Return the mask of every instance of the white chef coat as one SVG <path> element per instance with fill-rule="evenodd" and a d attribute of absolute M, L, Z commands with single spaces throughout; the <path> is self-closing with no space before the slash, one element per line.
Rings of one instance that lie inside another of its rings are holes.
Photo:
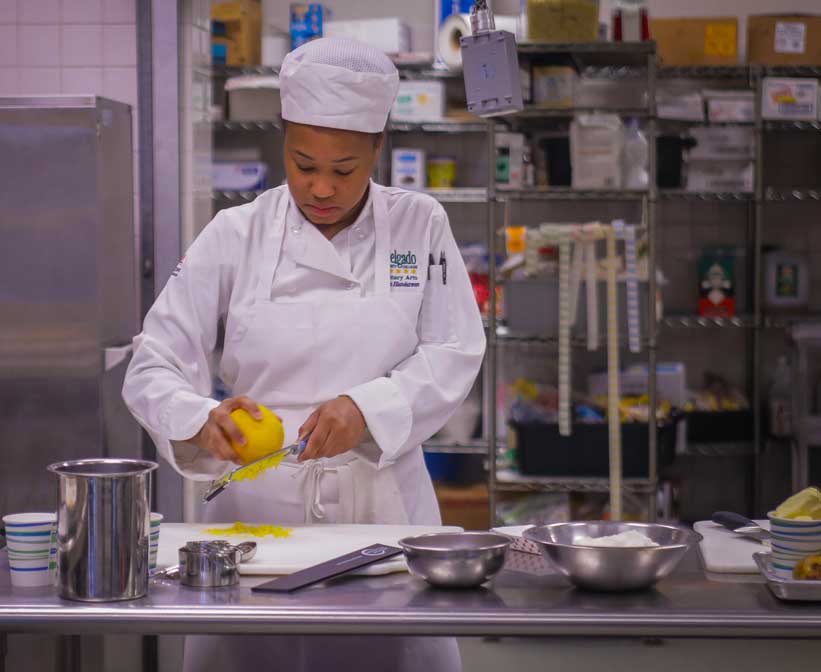
<path fill-rule="evenodd" d="M 212 358 L 220 319 L 226 328 L 219 374 L 234 395 L 245 394 L 282 416 L 288 443 L 296 439 L 299 426 L 319 404 L 343 394 L 350 396 L 361 410 L 373 441 L 345 454 L 300 464 L 293 459 L 219 495 L 204 511 L 207 521 L 338 522 L 438 524 L 441 518 L 420 445 L 446 422 L 468 393 L 481 365 L 486 340 L 471 285 L 442 207 L 429 196 L 370 183 L 368 200 L 357 220 L 330 241 L 298 212 L 286 185 L 266 192 L 250 204 L 221 211 L 193 244 L 145 319 L 143 332 L 137 337 L 123 392 L 128 407 L 153 438 L 160 453 L 184 476 L 202 481 L 218 477 L 231 467 L 185 441 L 200 429 L 217 402 L 211 398 Z M 243 661 L 277 661 L 277 669 L 315 669 L 324 650 L 339 663 L 342 648 L 311 645 L 303 648 L 268 637 L 261 652 L 244 639 L 222 638 L 211 645 L 204 638 L 187 638 L 186 670 L 205 664 L 219 651 Z M 458 658 L 453 640 L 386 639 L 383 652 L 398 670 L 457 670 Z M 446 258 L 446 279 L 438 260 Z M 430 255 L 437 264 L 428 269 Z"/>
<path fill-rule="evenodd" d="M 219 373 L 234 395 L 245 394 L 275 411 L 283 419 L 287 443 L 297 438 L 298 428 L 318 405 L 341 394 L 349 395 L 361 409 L 374 443 L 334 458 L 319 460 L 325 470 L 347 467 L 353 472 L 339 478 L 351 487 L 371 481 L 370 498 L 358 495 L 356 505 L 347 503 L 343 522 L 436 524 L 440 518 L 419 445 L 443 426 L 468 393 L 480 367 L 485 345 L 484 331 L 468 277 L 442 207 L 428 195 L 370 184 L 368 202 L 356 222 L 330 241 L 299 213 L 286 185 L 263 193 L 253 203 L 221 211 L 196 239 L 146 317 L 143 332 L 134 339 L 134 355 L 126 375 L 123 393 L 128 407 L 153 438 L 161 455 L 188 479 L 209 480 L 225 473 L 232 466 L 183 441 L 197 433 L 218 402 L 211 398 L 213 353 L 220 319 L 225 323 L 225 343 Z M 291 463 L 220 495 L 206 510 L 206 520 L 257 519 L 266 508 L 282 514 L 286 491 L 295 490 L 286 507 L 290 522 L 319 520 L 321 492 L 322 474 L 309 473 L 315 466 Z M 439 265 L 433 267 L 433 282 L 427 280 L 429 254 L 437 261 L 443 252 L 447 262 L 447 282 L 442 286 Z M 259 304 L 275 312 L 277 323 L 260 329 Z M 364 303 L 381 292 L 385 296 L 376 318 Z M 333 346 L 344 341 L 344 351 Z M 385 313 L 391 321 L 379 323 Z"/>

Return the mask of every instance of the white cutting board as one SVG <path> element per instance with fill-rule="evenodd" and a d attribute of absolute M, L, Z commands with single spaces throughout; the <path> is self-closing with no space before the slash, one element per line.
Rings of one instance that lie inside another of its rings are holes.
<path fill-rule="evenodd" d="M 288 526 L 293 530 L 288 538 L 214 535 L 206 533 L 207 528 L 229 527 L 231 523 L 194 524 L 162 523 L 160 533 L 157 566 L 161 568 L 178 564 L 178 549 L 188 541 L 226 539 L 235 543 L 251 539 L 257 543 L 257 552 L 254 558 L 241 564 L 240 573 L 244 575 L 273 575 L 290 574 L 376 543 L 397 546 L 400 539 L 421 534 L 441 532 L 462 532 L 462 528 L 456 527 L 336 524 L 298 525 Z M 407 570 L 404 555 L 396 557 L 365 568 L 359 573 L 374 575 Z"/>
<path fill-rule="evenodd" d="M 710 521 L 699 521 L 694 524 L 694 530 L 702 535 L 703 539 L 700 543 L 700 551 L 706 569 L 711 572 L 720 573 L 743 574 L 758 574 L 759 572 L 753 558 L 753 553 L 768 552 L 769 546 L 738 535 L 722 526 Z M 756 523 L 769 530 L 769 520 L 757 520 Z"/>

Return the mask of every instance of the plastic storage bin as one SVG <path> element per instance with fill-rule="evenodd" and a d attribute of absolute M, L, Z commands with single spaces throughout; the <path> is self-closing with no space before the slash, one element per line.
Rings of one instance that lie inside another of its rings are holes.
<path fill-rule="evenodd" d="M 510 423 L 516 435 L 516 454 L 520 472 L 525 475 L 564 477 L 599 477 L 609 475 L 608 424 L 574 424 L 572 436 L 560 436 L 558 424 L 528 423 Z M 627 478 L 644 478 L 648 476 L 648 425 L 644 423 L 623 423 L 622 428 L 622 448 L 623 476 Z M 659 469 L 672 463 L 675 456 L 676 428 L 680 415 L 675 417 L 659 426 L 657 444 L 657 464 Z"/>

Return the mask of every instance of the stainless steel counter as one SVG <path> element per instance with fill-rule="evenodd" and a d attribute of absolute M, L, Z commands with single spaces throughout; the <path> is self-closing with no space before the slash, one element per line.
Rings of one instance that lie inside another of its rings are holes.
<path fill-rule="evenodd" d="M 148 597 L 135 601 L 94 605 L 59 600 L 50 589 L 19 589 L 10 586 L 6 555 L 0 553 L 0 631 L 10 632 L 171 634 L 212 633 L 390 634 L 498 636 L 759 637 L 821 638 L 821 604 L 791 604 L 778 601 L 755 576 L 744 582 L 717 582 L 704 577 L 693 552 L 676 575 L 662 582 L 655 590 L 626 594 L 599 594 L 576 591 L 555 575 L 539 575 L 503 570 L 491 584 L 478 590 L 456 591 L 436 590 L 406 574 L 367 578 L 352 577 L 285 595 L 251 593 L 250 588 L 266 578 L 244 578 L 240 587 L 205 591 L 183 587 L 174 582 L 153 583 Z"/>

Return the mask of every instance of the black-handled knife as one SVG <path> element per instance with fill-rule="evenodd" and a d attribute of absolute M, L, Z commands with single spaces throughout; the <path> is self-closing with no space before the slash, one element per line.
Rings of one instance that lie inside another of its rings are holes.
<path fill-rule="evenodd" d="M 758 541 L 762 541 L 770 539 L 770 532 L 751 520 L 737 513 L 724 511 L 718 511 L 713 514 L 712 521 L 742 536 Z"/>

